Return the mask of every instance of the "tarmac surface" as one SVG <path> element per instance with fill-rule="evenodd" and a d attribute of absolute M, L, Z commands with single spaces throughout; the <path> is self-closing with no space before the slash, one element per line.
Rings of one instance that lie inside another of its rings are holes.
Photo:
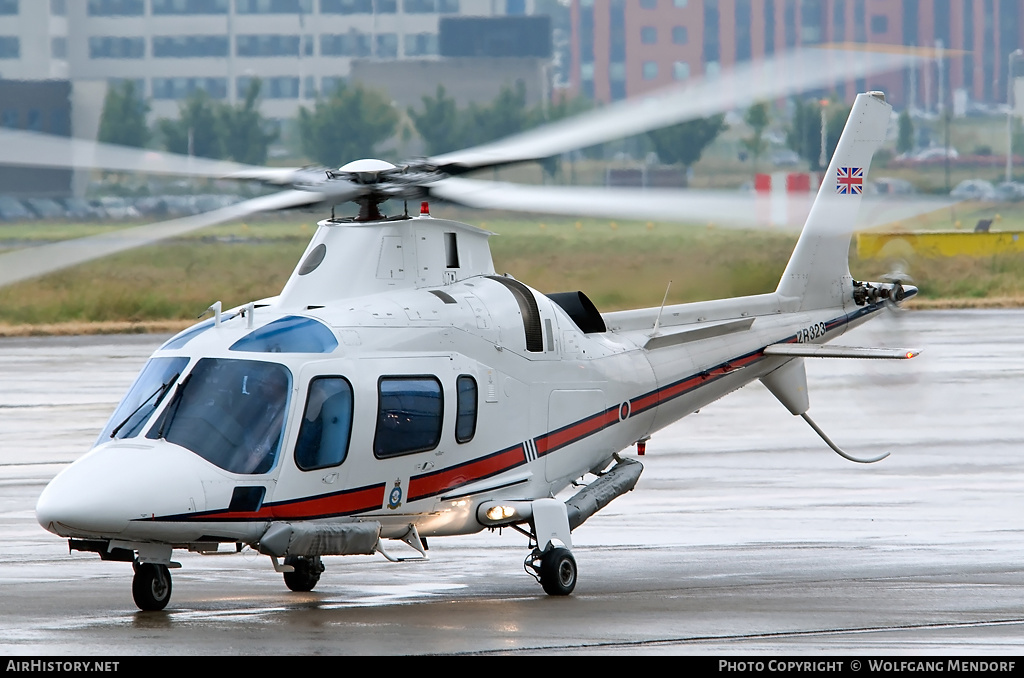
<path fill-rule="evenodd" d="M 842 655 L 1020 655 L 1024 649 L 1024 311 L 903 312 L 853 331 L 836 344 L 923 348 L 922 356 L 910 361 L 808 360 L 812 416 L 837 444 L 865 458 L 889 449 L 893 455 L 875 465 L 852 464 L 831 452 L 801 419 L 792 416 L 759 384 L 751 385 L 653 436 L 636 490 L 616 500 L 573 534 L 580 581 L 570 598 L 549 598 L 520 565 L 527 554 L 526 538 L 512 531 L 430 540 L 430 562 L 393 564 L 378 557 L 324 558 L 328 568 L 313 593 L 289 593 L 267 558 L 251 552 L 213 556 L 176 553 L 172 601 L 163 613 L 139 613 L 131 600 L 131 566 L 76 552 L 36 523 L 33 506 L 47 481 L 87 449 L 160 336 L 0 339 L 0 655 L 7 656 L 533 654 Z"/>

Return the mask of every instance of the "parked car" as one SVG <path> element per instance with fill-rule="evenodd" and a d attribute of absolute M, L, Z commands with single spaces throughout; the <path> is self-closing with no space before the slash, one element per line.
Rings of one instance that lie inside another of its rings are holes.
<path fill-rule="evenodd" d="M 961 200 L 990 201 L 995 200 L 996 196 L 995 188 L 991 182 L 978 179 L 973 179 L 960 182 L 950 193 L 951 197 Z"/>
<path fill-rule="evenodd" d="M 890 177 L 881 177 L 872 183 L 872 191 L 877 194 L 884 195 L 904 195 L 916 193 L 916 189 L 912 183 L 906 180 Z"/>
<path fill-rule="evenodd" d="M 197 214 L 198 210 L 196 206 L 194 197 L 190 195 L 169 195 L 161 197 L 167 208 L 168 214 L 175 216 L 184 216 Z"/>
<path fill-rule="evenodd" d="M 799 165 L 801 161 L 800 157 L 795 151 L 787 149 L 780 149 L 771 153 L 769 157 L 771 163 L 775 166 L 781 167 L 786 166 L 794 166 Z"/>
<path fill-rule="evenodd" d="M 922 163 L 931 164 L 935 164 L 943 160 L 948 157 L 951 161 L 960 158 L 958 151 L 954 148 L 949 148 L 933 146 L 921 150 L 904 153 L 896 156 L 893 160 L 899 162 L 913 164 Z"/>
<path fill-rule="evenodd" d="M 1014 202 L 1024 200 L 1024 184 L 1016 182 L 1001 182 L 995 188 L 995 199 L 1001 202 Z"/>
<path fill-rule="evenodd" d="M 100 203 L 110 218 L 120 220 L 138 219 L 141 216 L 138 210 L 130 203 L 126 199 L 117 197 L 108 196 L 100 198 Z"/>
<path fill-rule="evenodd" d="M 924 162 L 948 157 L 951 159 L 955 159 L 959 157 L 959 153 L 955 148 L 935 147 L 930 147 L 919 152 L 913 156 L 913 160 L 919 162 Z"/>
<path fill-rule="evenodd" d="M 229 206 L 241 201 L 240 196 L 228 194 L 203 194 L 195 196 L 197 209 L 201 212 L 206 212 L 211 211 Z"/>
<path fill-rule="evenodd" d="M 105 211 L 97 205 L 92 204 L 83 198 L 70 197 L 62 200 L 67 218 L 76 221 L 85 221 L 102 220 L 107 218 Z"/>
<path fill-rule="evenodd" d="M 20 221 L 33 220 L 36 216 L 18 200 L 9 196 L 0 196 L 0 220 L 7 221 Z"/>
<path fill-rule="evenodd" d="M 58 203 L 51 199 L 45 198 L 28 198 L 23 202 L 37 215 L 42 219 L 51 220 L 60 220 L 66 217 L 65 211 Z"/>
<path fill-rule="evenodd" d="M 167 201 L 163 197 L 157 196 L 142 197 L 135 201 L 134 206 L 142 216 L 149 218 L 163 218 L 167 216 L 169 212 Z"/>

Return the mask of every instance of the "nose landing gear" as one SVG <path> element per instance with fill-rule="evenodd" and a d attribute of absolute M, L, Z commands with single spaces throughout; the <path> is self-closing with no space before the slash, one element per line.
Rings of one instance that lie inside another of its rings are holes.
<path fill-rule="evenodd" d="M 141 611 L 156 611 L 163 610 L 170 600 L 172 589 L 172 583 L 168 566 L 160 564 L 145 563 L 135 560 L 133 564 L 134 574 L 132 586 L 133 599 Z"/>
<path fill-rule="evenodd" d="M 325 568 L 319 556 L 311 557 L 289 556 L 284 560 L 285 565 L 293 568 L 292 572 L 284 571 L 283 576 L 286 585 L 291 591 L 300 592 L 308 592 L 313 590 Z"/>

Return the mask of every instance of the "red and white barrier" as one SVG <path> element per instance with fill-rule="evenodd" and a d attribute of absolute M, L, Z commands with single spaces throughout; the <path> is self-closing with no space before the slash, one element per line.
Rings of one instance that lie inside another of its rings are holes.
<path fill-rule="evenodd" d="M 779 172 L 768 174 L 755 174 L 754 186 L 757 196 L 757 211 L 760 222 L 764 225 L 780 226 L 785 225 L 801 225 L 806 218 L 810 204 L 819 187 L 821 179 L 820 174 L 808 172 Z"/>

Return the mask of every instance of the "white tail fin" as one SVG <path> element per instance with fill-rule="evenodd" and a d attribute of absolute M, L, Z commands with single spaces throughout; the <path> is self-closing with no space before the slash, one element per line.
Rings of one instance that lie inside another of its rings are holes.
<path fill-rule="evenodd" d="M 849 269 L 849 251 L 851 238 L 863 196 L 871 160 L 875 152 L 886 139 L 892 108 L 881 93 L 871 92 L 858 95 L 797 244 L 777 289 L 779 295 L 797 302 L 800 310 L 840 306 L 852 296 L 852 281 Z"/>

